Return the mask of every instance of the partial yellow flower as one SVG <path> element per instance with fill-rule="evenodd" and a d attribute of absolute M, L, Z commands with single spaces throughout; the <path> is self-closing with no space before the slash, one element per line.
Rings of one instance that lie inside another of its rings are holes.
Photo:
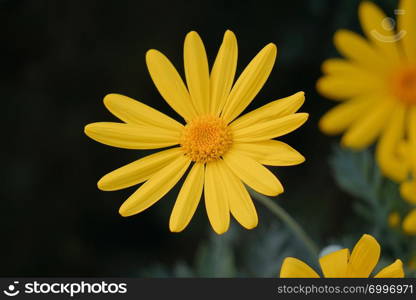
<path fill-rule="evenodd" d="M 359 7 L 359 17 L 361 25 L 367 39 L 353 32 L 346 30 L 339 30 L 334 37 L 335 46 L 345 58 L 329 59 L 323 63 L 322 68 L 324 75 L 317 83 L 317 89 L 323 95 L 341 103 L 324 115 L 320 121 L 320 129 L 327 134 L 343 134 L 341 143 L 348 148 L 360 150 L 366 148 L 378 140 L 376 154 L 378 162 L 383 173 L 394 180 L 403 181 L 407 175 L 407 167 L 400 163 L 400 157 L 397 146 L 411 132 L 409 123 L 416 118 L 416 0 L 401 0 L 399 7 L 401 13 L 398 17 L 398 25 L 397 32 L 391 24 L 385 24 L 389 20 L 380 8 L 371 2 L 363 1 Z"/>
<path fill-rule="evenodd" d="M 324 278 L 369 278 L 379 260 L 381 250 L 379 245 L 375 238 L 368 234 L 364 234 L 355 246 L 351 254 L 348 249 L 342 249 L 323 256 L 319 260 Z M 320 276 L 313 269 L 303 262 L 295 258 L 289 257 L 283 261 L 280 273 L 280 278 L 319 278 Z M 404 274 L 402 261 L 398 258 L 394 263 L 384 268 L 373 277 L 377 278 L 403 278 Z"/>
<path fill-rule="evenodd" d="M 149 50 L 146 55 L 146 63 L 152 79 L 162 97 L 185 120 L 185 125 L 140 102 L 118 94 L 107 95 L 104 99 L 105 107 L 124 123 L 103 122 L 88 124 L 84 132 L 91 138 L 106 145 L 128 149 L 148 149 L 169 148 L 135 161 L 108 174 L 99 180 L 98 187 L 105 191 L 118 190 L 142 183 L 141 187 L 124 202 L 119 211 L 122 216 L 130 216 L 141 212 L 154 204 L 173 188 L 184 174 L 190 169 L 179 193 L 170 218 L 169 227 L 172 232 L 180 232 L 188 225 L 198 205 L 203 192 L 208 218 L 215 232 L 221 234 L 229 230 L 230 212 L 240 224 L 248 229 L 256 227 L 258 222 L 257 212 L 244 183 L 260 193 L 274 197 L 283 192 L 283 186 L 273 173 L 262 165 L 287 166 L 303 163 L 304 157 L 288 145 L 275 139 L 300 127 L 309 118 L 307 113 L 295 113 L 304 103 L 304 93 L 300 92 L 286 98 L 275 101 L 239 117 L 264 85 L 274 65 L 277 50 L 273 43 L 268 44 L 257 54 L 234 83 L 237 61 L 237 43 L 235 35 L 230 31 L 226 32 L 213 66 L 210 72 L 204 45 L 198 34 L 194 31 L 187 34 L 184 44 L 184 63 L 186 86 L 170 61 L 157 50 Z"/>

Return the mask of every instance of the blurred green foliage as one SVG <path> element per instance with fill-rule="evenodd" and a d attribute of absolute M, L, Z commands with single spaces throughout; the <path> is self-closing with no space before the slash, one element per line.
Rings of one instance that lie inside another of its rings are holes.
<path fill-rule="evenodd" d="M 301 245 L 282 224 L 275 219 L 270 225 L 264 226 L 248 238 L 246 238 L 244 230 L 235 224 L 230 229 L 226 234 L 219 236 L 212 232 L 208 241 L 200 244 L 196 253 L 194 261 L 190 263 L 180 261 L 170 267 L 158 263 L 150 266 L 137 274 L 138 276 L 151 277 L 208 277 L 212 278 L 239 277 L 278 277 L 280 266 L 284 258 L 288 256 L 301 255 L 302 257 Z"/>
<path fill-rule="evenodd" d="M 353 207 L 356 215 L 361 217 L 360 223 L 355 232 L 359 232 L 359 228 L 367 233 L 371 234 L 381 243 L 383 257 L 378 267 L 380 268 L 386 265 L 394 259 L 399 258 L 403 260 L 406 267 L 409 262 L 416 254 L 416 241 L 414 237 L 408 236 L 401 231 L 400 227 L 396 228 L 390 227 L 388 223 L 388 216 L 392 211 L 405 212 L 407 206 L 400 195 L 398 184 L 382 176 L 375 160 L 372 149 L 356 152 L 344 149 L 335 145 L 330 162 L 334 176 L 339 186 L 344 190 L 356 198 Z M 407 269 L 407 274 L 414 277 L 416 271 Z M 351 240 L 351 234 L 346 234 L 343 240 L 346 241 Z"/>
<path fill-rule="evenodd" d="M 350 231 L 337 238 L 332 239 L 331 247 L 352 249 L 355 244 L 362 234 L 368 233 L 376 237 L 382 247 L 382 255 L 375 271 L 376 272 L 398 258 L 402 259 L 406 268 L 407 276 L 415 276 L 416 272 L 407 267 L 409 261 L 414 257 L 416 244 L 414 239 L 403 234 L 400 229 L 389 227 L 387 220 L 390 211 L 404 205 L 400 196 L 397 184 L 383 177 L 376 163 L 371 149 L 359 152 L 354 152 L 334 145 L 330 163 L 334 177 L 341 188 L 355 198 L 353 205 L 356 217 L 350 220 L 354 223 Z M 159 263 L 147 267 L 136 275 L 147 277 L 278 277 L 281 264 L 283 259 L 288 256 L 301 257 L 312 266 L 317 267 L 317 262 L 310 257 L 305 256 L 305 249 L 301 242 L 296 240 L 291 232 L 278 220 L 274 219 L 266 226 L 259 227 L 253 235 L 246 239 L 244 230 L 237 226 L 232 226 L 228 233 L 219 236 L 211 232 L 209 240 L 201 243 L 198 248 L 193 262 L 189 263 L 181 261 L 169 267 Z"/>

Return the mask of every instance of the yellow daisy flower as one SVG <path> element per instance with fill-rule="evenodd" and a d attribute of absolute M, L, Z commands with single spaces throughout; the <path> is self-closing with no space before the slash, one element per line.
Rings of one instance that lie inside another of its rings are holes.
<path fill-rule="evenodd" d="M 368 278 L 373 271 L 379 260 L 380 254 L 380 246 L 373 236 L 364 234 L 355 246 L 351 254 L 348 249 L 342 249 L 331 253 L 320 258 L 319 262 L 322 270 L 324 278 Z M 280 278 L 319 278 L 320 276 L 310 267 L 302 261 L 288 256 L 283 262 L 280 273 Z M 403 278 L 404 274 L 402 261 L 398 258 L 394 263 L 384 268 L 373 277 L 377 278 Z"/>
<path fill-rule="evenodd" d="M 244 184 L 265 195 L 275 196 L 283 192 L 283 187 L 275 175 L 262 165 L 281 166 L 295 165 L 304 162 L 304 157 L 288 145 L 274 139 L 295 130 L 307 120 L 309 114 L 296 112 L 304 102 L 304 93 L 300 92 L 286 98 L 274 101 L 243 116 L 238 117 L 247 107 L 265 83 L 274 65 L 277 50 L 273 43 L 266 45 L 251 61 L 233 85 L 237 62 L 237 43 L 235 35 L 227 30 L 210 73 L 206 52 L 202 41 L 196 32 L 187 33 L 184 44 L 184 65 L 187 88 L 170 60 L 157 50 L 149 50 L 146 55 L 146 63 L 153 82 L 163 98 L 186 121 L 184 125 L 142 103 L 122 95 L 110 94 L 104 98 L 105 107 L 125 123 L 100 122 L 87 125 L 84 132 L 91 138 L 106 145 L 129 149 L 153 149 L 171 147 L 133 162 L 106 175 L 98 181 L 99 190 L 112 191 L 143 183 L 121 206 L 119 212 L 123 216 L 129 216 L 142 212 L 163 197 L 180 179 L 192 164 L 178 195 L 170 218 L 169 227 L 172 232 L 180 232 L 188 225 L 198 205 L 203 192 L 208 218 L 215 232 L 221 234 L 227 231 L 230 221 L 230 212 L 241 225 L 248 229 L 256 227 L 258 222 L 256 210 Z"/>
<path fill-rule="evenodd" d="M 406 176 L 406 169 L 400 162 L 397 152 L 397 144 L 409 134 L 409 120 L 416 117 L 416 0 L 401 0 L 398 11 L 397 31 L 395 31 L 393 24 L 375 4 L 365 1 L 359 6 L 359 17 L 361 25 L 367 39 L 353 32 L 346 30 L 339 30 L 334 37 L 335 46 L 345 58 L 329 59 L 323 63 L 322 68 L 324 75 L 317 83 L 317 89 L 323 95 L 341 103 L 324 115 L 320 122 L 320 129 L 327 134 L 339 134 L 344 133 L 341 142 L 344 146 L 354 149 L 362 149 L 367 147 L 378 139 L 376 154 L 379 165 L 385 175 L 399 182 L 404 180 Z"/>

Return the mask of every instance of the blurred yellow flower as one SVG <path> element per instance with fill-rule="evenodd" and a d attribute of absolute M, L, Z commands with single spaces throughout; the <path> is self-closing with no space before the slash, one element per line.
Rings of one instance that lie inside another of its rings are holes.
<path fill-rule="evenodd" d="M 345 58 L 329 59 L 323 63 L 322 68 L 324 75 L 317 83 L 317 89 L 323 96 L 342 102 L 324 115 L 320 121 L 320 129 L 327 134 L 339 134 L 344 133 L 341 142 L 344 146 L 354 149 L 362 149 L 368 147 L 378 139 L 376 154 L 379 165 L 384 174 L 394 180 L 401 182 L 406 178 L 407 174 L 406 168 L 400 162 L 400 156 L 397 152 L 397 145 L 411 133 L 409 122 L 416 118 L 416 0 L 401 0 L 397 14 L 397 31 L 389 18 L 374 3 L 365 1 L 359 6 L 359 17 L 361 25 L 367 39 L 353 32 L 346 30 L 339 30 L 334 37 L 335 46 Z"/>
<path fill-rule="evenodd" d="M 203 192 L 208 218 L 215 232 L 222 234 L 228 230 L 231 213 L 241 225 L 248 229 L 254 228 L 258 222 L 256 210 L 244 184 L 265 195 L 275 196 L 283 192 L 283 187 L 275 175 L 262 165 L 281 166 L 295 165 L 304 162 L 304 157 L 288 145 L 274 139 L 295 130 L 307 120 L 309 114 L 296 112 L 304 102 L 304 93 L 300 92 L 286 98 L 275 101 L 237 118 L 247 107 L 265 83 L 274 65 L 277 50 L 273 43 L 266 45 L 251 61 L 233 85 L 237 62 L 237 43 L 235 35 L 227 30 L 210 73 L 203 41 L 196 32 L 187 33 L 184 44 L 184 63 L 186 86 L 173 65 L 163 54 L 156 50 L 149 50 L 146 55 L 146 63 L 152 79 L 162 97 L 185 121 L 184 125 L 142 103 L 118 94 L 107 95 L 104 99 L 105 107 L 124 123 L 102 122 L 89 124 L 84 128 L 87 136 L 104 144 L 125 149 L 153 149 L 171 147 L 133 162 L 106 175 L 98 181 L 98 187 L 105 191 L 120 190 L 143 182 L 145 183 L 124 202 L 119 211 L 122 216 L 129 216 L 142 212 L 167 194 L 193 164 L 181 188 L 170 218 L 169 227 L 172 232 L 180 232 L 188 225 L 198 205 Z"/>
<path fill-rule="evenodd" d="M 323 273 L 323 277 L 328 278 L 369 278 L 379 260 L 380 254 L 380 246 L 376 240 L 370 235 L 364 234 L 355 246 L 351 254 L 348 249 L 342 249 L 326 255 L 320 258 L 319 262 Z M 303 262 L 295 258 L 289 257 L 283 261 L 280 273 L 280 278 L 319 278 L 320 276 L 311 268 Z M 403 278 L 404 274 L 402 261 L 398 258 L 394 263 L 384 268 L 373 277 L 377 278 Z"/>

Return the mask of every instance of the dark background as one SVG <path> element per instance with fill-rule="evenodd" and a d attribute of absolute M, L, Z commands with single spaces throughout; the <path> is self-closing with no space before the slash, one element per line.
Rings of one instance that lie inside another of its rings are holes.
<path fill-rule="evenodd" d="M 191 30 L 198 31 L 205 43 L 209 59 L 212 64 L 226 28 L 235 31 L 239 44 L 238 74 L 264 45 L 272 41 L 278 45 L 278 59 L 270 78 L 249 109 L 302 90 L 306 92 L 306 102 L 301 110 L 311 114 L 307 125 L 282 139 L 307 156 L 306 164 L 288 168 L 273 168 L 284 184 L 286 192 L 277 199 L 307 230 L 316 241 L 321 244 L 347 230 L 351 210 L 350 197 L 339 190 L 332 177 L 328 162 L 331 146 L 337 139 L 324 136 L 317 128 L 318 119 L 333 104 L 317 94 L 313 86 L 320 75 L 320 65 L 325 58 L 337 55 L 332 43 L 333 33 L 341 27 L 359 31 L 357 12 L 358 0 L 225 1 L 35 1 L 1 0 L 0 5 L 1 70 L 0 75 L 2 114 L 2 158 L 0 216 L 2 240 L 0 244 L 0 276 L 130 276 L 156 261 L 169 265 L 178 259 L 191 260 L 199 241 L 206 238 L 210 230 L 204 207 L 200 206 L 190 225 L 182 234 L 171 234 L 168 229 L 168 220 L 177 192 L 177 187 L 154 206 L 138 215 L 126 219 L 118 215 L 118 208 L 135 188 L 114 192 L 102 192 L 97 189 L 96 182 L 103 174 L 151 152 L 116 149 L 96 143 L 84 135 L 83 128 L 87 123 L 116 120 L 102 105 L 102 98 L 109 93 L 121 93 L 146 103 L 174 117 L 178 118 L 158 94 L 146 69 L 144 56 L 147 49 L 154 48 L 166 54 L 182 73 L 182 48 L 185 34 Z M 392 15 L 396 1 L 376 1 Z M 258 204 L 261 228 L 265 210 Z M 254 231 L 246 231 L 248 237 Z"/>

